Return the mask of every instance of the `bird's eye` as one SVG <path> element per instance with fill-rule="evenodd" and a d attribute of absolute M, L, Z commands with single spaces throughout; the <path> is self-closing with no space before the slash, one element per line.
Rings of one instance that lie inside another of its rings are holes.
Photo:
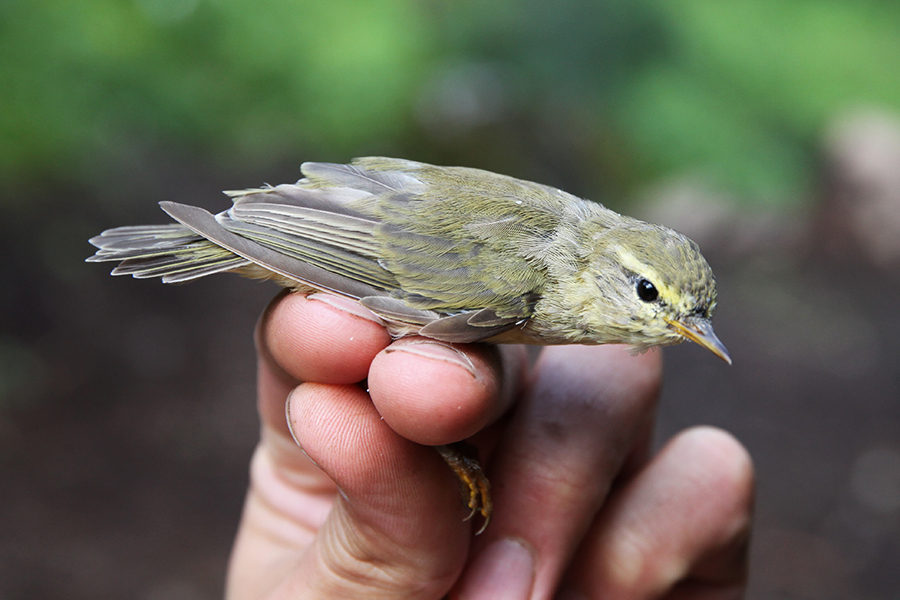
<path fill-rule="evenodd" d="M 659 297 L 659 293 L 656 287 L 648 280 L 641 278 L 636 282 L 636 291 L 639 298 L 645 302 L 653 302 Z"/>

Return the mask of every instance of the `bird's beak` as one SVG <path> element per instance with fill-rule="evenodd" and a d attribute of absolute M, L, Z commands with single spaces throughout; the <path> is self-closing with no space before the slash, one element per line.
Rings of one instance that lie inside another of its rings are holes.
<path fill-rule="evenodd" d="M 669 320 L 668 322 L 671 328 L 685 338 L 694 342 L 709 350 L 722 359 L 730 365 L 732 361 L 727 350 L 720 340 L 716 336 L 709 320 L 701 318 L 688 318 L 683 321 Z"/>

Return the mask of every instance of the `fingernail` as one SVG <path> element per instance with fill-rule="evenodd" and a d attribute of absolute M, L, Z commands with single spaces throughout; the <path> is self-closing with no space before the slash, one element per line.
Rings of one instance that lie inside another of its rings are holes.
<path fill-rule="evenodd" d="M 302 449 L 302 446 L 295 433 L 293 428 L 294 424 L 291 415 L 291 403 L 293 392 L 293 390 L 289 395 L 285 403 L 285 416 L 288 430 L 292 438 L 296 445 Z"/>
<path fill-rule="evenodd" d="M 478 556 L 469 568 L 463 579 L 456 597 L 462 600 L 477 600 L 481 599 L 510 600 L 527 599 L 531 592 L 534 574 L 534 563 L 531 551 L 522 542 L 512 539 L 500 539 L 487 546 Z"/>
<path fill-rule="evenodd" d="M 435 360 L 439 360 L 462 367 L 469 372 L 472 377 L 477 377 L 476 372 L 476 368 L 466 354 L 449 345 L 438 342 L 427 340 L 421 340 L 394 344 L 385 350 L 386 353 L 403 352 Z"/>
<path fill-rule="evenodd" d="M 346 297 L 323 293 L 308 294 L 307 299 L 324 303 L 337 309 L 348 313 L 377 323 L 383 326 L 384 322 L 379 317 L 364 307 L 357 301 Z"/>

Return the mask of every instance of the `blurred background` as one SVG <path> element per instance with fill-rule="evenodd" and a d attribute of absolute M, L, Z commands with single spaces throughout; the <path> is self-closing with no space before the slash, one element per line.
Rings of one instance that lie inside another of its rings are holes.
<path fill-rule="evenodd" d="M 697 239 L 720 279 L 716 330 L 736 361 L 732 368 L 689 345 L 666 350 L 667 374 L 658 429 L 659 443 L 686 426 L 709 423 L 731 430 L 749 449 L 758 465 L 758 496 L 749 599 L 895 599 L 900 585 L 900 166 L 900 4 L 883 0 L 564 0 L 431 1 L 421 0 L 80 0 L 1 0 L 0 5 L 0 511 L 0 598 L 191 600 L 221 598 L 226 563 L 245 491 L 248 461 L 256 440 L 252 329 L 275 287 L 222 275 L 180 287 L 108 276 L 106 265 L 84 264 L 90 237 L 113 225 L 167 222 L 155 202 L 169 200 L 199 204 L 216 213 L 230 204 L 218 191 L 295 181 L 304 160 L 339 161 L 375 154 L 478 167 L 550 184 L 636 216 L 663 222 Z"/>

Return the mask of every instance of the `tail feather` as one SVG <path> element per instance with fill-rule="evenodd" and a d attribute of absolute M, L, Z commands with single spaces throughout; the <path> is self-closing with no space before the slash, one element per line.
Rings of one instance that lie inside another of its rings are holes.
<path fill-rule="evenodd" d="M 187 228 L 179 224 L 167 224 L 165 225 L 125 226 L 107 230 L 88 241 L 100 250 L 100 254 L 130 250 L 144 250 L 174 248 L 202 238 Z"/>
<path fill-rule="evenodd" d="M 98 249 L 95 255 L 88 258 L 88 262 L 116 261 L 121 263 L 112 271 L 112 275 L 131 275 L 136 278 L 160 277 L 167 283 L 187 281 L 211 274 L 235 270 L 248 266 L 251 262 L 198 235 L 180 224 L 149 226 L 126 226 L 105 231 L 100 235 L 88 241 Z"/>

